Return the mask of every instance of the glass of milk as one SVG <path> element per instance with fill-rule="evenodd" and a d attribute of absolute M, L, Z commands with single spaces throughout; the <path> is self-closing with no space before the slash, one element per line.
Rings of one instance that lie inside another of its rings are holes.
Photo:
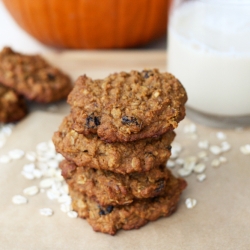
<path fill-rule="evenodd" d="M 168 34 L 167 55 L 167 70 L 178 78 L 182 83 L 186 89 L 189 99 L 187 103 L 187 115 L 195 120 L 212 126 L 227 127 L 246 125 L 250 125 L 250 0 L 175 0 L 170 15 Z"/>

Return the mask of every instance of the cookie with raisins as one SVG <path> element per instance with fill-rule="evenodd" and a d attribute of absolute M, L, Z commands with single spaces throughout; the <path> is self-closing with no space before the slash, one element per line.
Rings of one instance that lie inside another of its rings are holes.
<path fill-rule="evenodd" d="M 77 167 L 74 163 L 64 160 L 59 165 L 62 171 L 62 175 L 69 186 L 83 194 L 94 199 L 96 201 L 102 206 L 114 205 L 122 205 L 129 204 L 138 199 L 142 199 L 159 196 L 163 194 L 169 177 L 169 172 L 165 164 L 154 168 L 147 172 L 137 173 L 139 172 L 124 175 L 105 170 L 98 170 L 91 168 L 81 167 Z"/>
<path fill-rule="evenodd" d="M 68 97 L 68 102 L 71 106 L 71 113 L 74 121 L 72 128 L 79 133 L 88 134 L 93 133 L 97 133 L 100 138 L 107 142 L 127 142 L 161 135 L 177 127 L 179 121 L 183 119 L 185 115 L 185 109 L 184 105 L 187 100 L 186 91 L 180 82 L 172 75 L 168 73 L 161 73 L 156 69 L 153 70 L 135 71 L 128 73 L 124 72 L 112 74 L 102 80 L 93 80 L 85 75 L 78 78 L 72 91 Z"/>
<path fill-rule="evenodd" d="M 95 134 L 86 135 L 77 133 L 76 131 L 72 129 L 73 121 L 71 114 L 70 116 L 65 117 L 58 130 L 53 134 L 53 140 L 56 150 L 64 156 L 67 160 L 72 161 L 78 166 L 112 171 L 118 173 L 125 174 L 135 172 L 145 172 L 155 167 L 165 163 L 171 154 L 171 144 L 174 139 L 175 134 L 172 130 L 156 138 L 148 138 L 132 142 L 122 143 L 121 142 L 109 143 L 103 141 Z"/>
<path fill-rule="evenodd" d="M 34 101 L 44 103 L 48 103 L 60 100 L 66 98 L 69 93 L 72 89 L 72 84 L 70 78 L 65 74 L 61 71 L 55 67 L 51 66 L 45 59 L 38 55 L 26 55 L 15 52 L 9 47 L 5 47 L 0 53 L 0 80 L 4 85 L 13 89 L 18 93 L 24 96 L 28 99 Z"/>
<path fill-rule="evenodd" d="M 0 83 L 0 122 L 5 123 L 14 122 L 18 121 L 24 117 L 27 113 L 27 109 L 26 104 L 24 98 L 19 95 L 14 91 L 10 88 L 6 87 Z"/>
<path fill-rule="evenodd" d="M 186 187 L 186 181 L 182 179 L 176 179 L 169 171 L 169 177 L 164 191 L 164 195 L 152 198 L 137 200 L 130 204 L 121 206 L 116 206 L 110 205 L 106 206 L 102 206 L 91 198 L 74 189 L 70 185 L 69 190 L 72 200 L 72 206 L 74 210 L 78 212 L 79 217 L 86 219 L 95 231 L 114 235 L 120 229 L 128 230 L 133 229 L 138 229 L 150 221 L 154 221 L 161 217 L 169 216 L 176 210 L 181 193 Z"/>

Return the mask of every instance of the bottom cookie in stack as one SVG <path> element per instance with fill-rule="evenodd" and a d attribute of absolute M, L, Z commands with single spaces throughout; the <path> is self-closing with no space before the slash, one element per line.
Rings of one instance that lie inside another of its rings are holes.
<path fill-rule="evenodd" d="M 113 235 L 120 229 L 130 230 L 131 229 L 137 229 L 146 224 L 147 222 L 156 220 L 161 217 L 165 217 L 171 215 L 176 209 L 181 194 L 187 185 L 185 180 L 176 178 L 167 170 L 168 179 L 167 177 L 165 187 L 161 196 L 143 199 L 135 199 L 132 203 L 125 205 L 108 205 L 104 206 L 97 202 L 94 196 L 90 197 L 74 185 L 69 185 L 69 192 L 72 199 L 72 208 L 77 211 L 80 217 L 86 219 L 95 231 L 106 233 Z"/>

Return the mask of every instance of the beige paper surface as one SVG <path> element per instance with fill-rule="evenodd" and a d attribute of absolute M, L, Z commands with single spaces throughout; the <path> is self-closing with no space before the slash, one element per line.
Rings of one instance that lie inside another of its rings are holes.
<path fill-rule="evenodd" d="M 116 236 L 111 236 L 100 233 L 95 233 L 85 220 L 79 219 L 70 219 L 60 210 L 57 202 L 48 200 L 45 194 L 39 194 L 30 198 L 28 204 L 22 205 L 14 205 L 11 201 L 13 195 L 22 194 L 23 189 L 34 184 L 39 184 L 38 180 L 26 180 L 21 174 L 22 167 L 27 161 L 26 159 L 16 160 L 10 163 L 0 165 L 0 195 L 1 199 L 0 206 L 0 249 L 127 249 L 250 249 L 250 173 L 249 156 L 243 155 L 239 150 L 240 146 L 249 142 L 249 129 L 238 132 L 231 130 L 224 131 L 227 136 L 227 141 L 233 146 L 229 152 L 222 154 L 229 160 L 216 169 L 210 166 L 211 159 L 217 158 L 210 153 L 206 171 L 207 179 L 201 183 L 196 180 L 195 173 L 186 178 L 189 184 L 182 196 L 177 212 L 168 218 L 163 218 L 150 223 L 138 230 L 124 231 L 119 231 Z M 8 139 L 6 144 L 1 150 L 1 154 L 7 153 L 10 149 L 20 148 L 26 151 L 34 150 L 37 143 L 49 140 L 64 116 L 43 112 L 34 112 L 16 126 L 12 134 Z M 208 139 L 211 143 L 219 145 L 221 141 L 215 137 L 218 130 L 197 126 L 198 139 L 194 140 L 188 135 L 183 133 L 183 126 L 190 123 L 187 119 L 180 124 L 177 131 L 178 135 L 175 141 L 181 143 L 183 147 L 182 156 L 195 155 L 202 150 L 197 147 L 198 140 Z M 52 217 L 44 217 L 39 214 L 39 208 L 50 207 L 56 212 Z M 197 205 L 192 209 L 186 209 L 185 199 L 189 197 L 197 199 Z M 175 167 L 174 172 L 179 168 Z"/>

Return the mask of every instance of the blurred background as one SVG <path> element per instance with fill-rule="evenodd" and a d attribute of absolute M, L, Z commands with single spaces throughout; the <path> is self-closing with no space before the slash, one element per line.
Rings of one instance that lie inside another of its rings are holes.
<path fill-rule="evenodd" d="M 122 48 L 139 49 L 151 49 L 162 50 L 166 49 L 166 37 L 165 33 L 166 21 L 166 9 L 160 12 L 156 9 L 168 4 L 168 1 L 157 0 L 155 7 L 150 13 L 145 12 L 146 7 L 140 10 L 136 6 L 127 11 L 128 6 L 123 5 L 126 16 L 121 17 L 121 13 L 117 13 L 107 12 L 107 8 L 100 8 L 98 11 L 104 15 L 113 17 L 109 20 L 103 20 L 103 17 L 99 15 L 90 17 L 90 20 L 79 20 L 79 13 L 73 15 L 69 8 L 74 8 L 74 6 L 62 6 L 60 11 L 68 10 L 67 17 L 64 13 L 59 14 L 57 3 L 62 3 L 62 1 L 40 1 L 0 0 L 0 47 L 9 46 L 20 52 L 31 53 L 40 53 L 53 51 L 62 49 L 63 46 L 78 49 L 118 49 Z M 112 31 L 112 26 L 115 26 L 116 22 L 120 22 L 120 26 L 123 27 L 123 31 L 119 31 L 121 36 L 125 37 L 123 44 L 112 41 L 112 36 L 118 36 Z M 75 43 L 77 35 L 81 40 L 85 39 L 83 34 L 81 37 L 80 30 L 85 30 L 89 34 L 86 41 Z M 136 26 L 135 29 L 138 34 L 138 38 L 129 28 L 133 22 Z M 153 27 L 149 27 L 158 23 L 161 22 L 161 30 L 154 29 L 156 33 L 153 32 Z M 83 23 L 84 21 L 88 24 L 81 28 L 74 26 L 74 22 Z M 108 22 L 112 23 L 110 30 L 102 33 L 101 29 L 107 29 Z M 56 14 L 49 15 L 47 8 L 54 9 Z M 45 24 L 44 19 L 53 16 L 49 23 Z M 106 4 L 112 5 L 116 0 L 107 0 Z M 92 2 L 90 1 L 81 1 L 77 0 L 69 2 L 75 2 L 75 5 L 80 2 Z M 66 36 L 69 37 L 71 32 L 72 37 L 72 41 L 67 40 Z M 104 40 L 107 42 L 98 44 L 97 40 Z M 93 6 L 88 5 L 89 11 L 93 11 Z M 33 11 L 36 7 L 39 15 Z M 161 17 L 157 19 L 157 12 Z M 44 4 L 45 2 L 49 3 L 50 6 Z M 68 17 L 72 22 L 67 21 Z M 87 15 L 84 11 L 82 15 Z M 139 17 L 136 13 L 141 13 Z M 51 46 L 44 45 L 50 43 Z M 69 29 L 75 29 L 70 32 Z M 106 21 L 107 25 L 103 25 Z M 96 27 L 99 23 L 100 27 Z M 119 14 L 119 21 L 117 19 Z"/>

